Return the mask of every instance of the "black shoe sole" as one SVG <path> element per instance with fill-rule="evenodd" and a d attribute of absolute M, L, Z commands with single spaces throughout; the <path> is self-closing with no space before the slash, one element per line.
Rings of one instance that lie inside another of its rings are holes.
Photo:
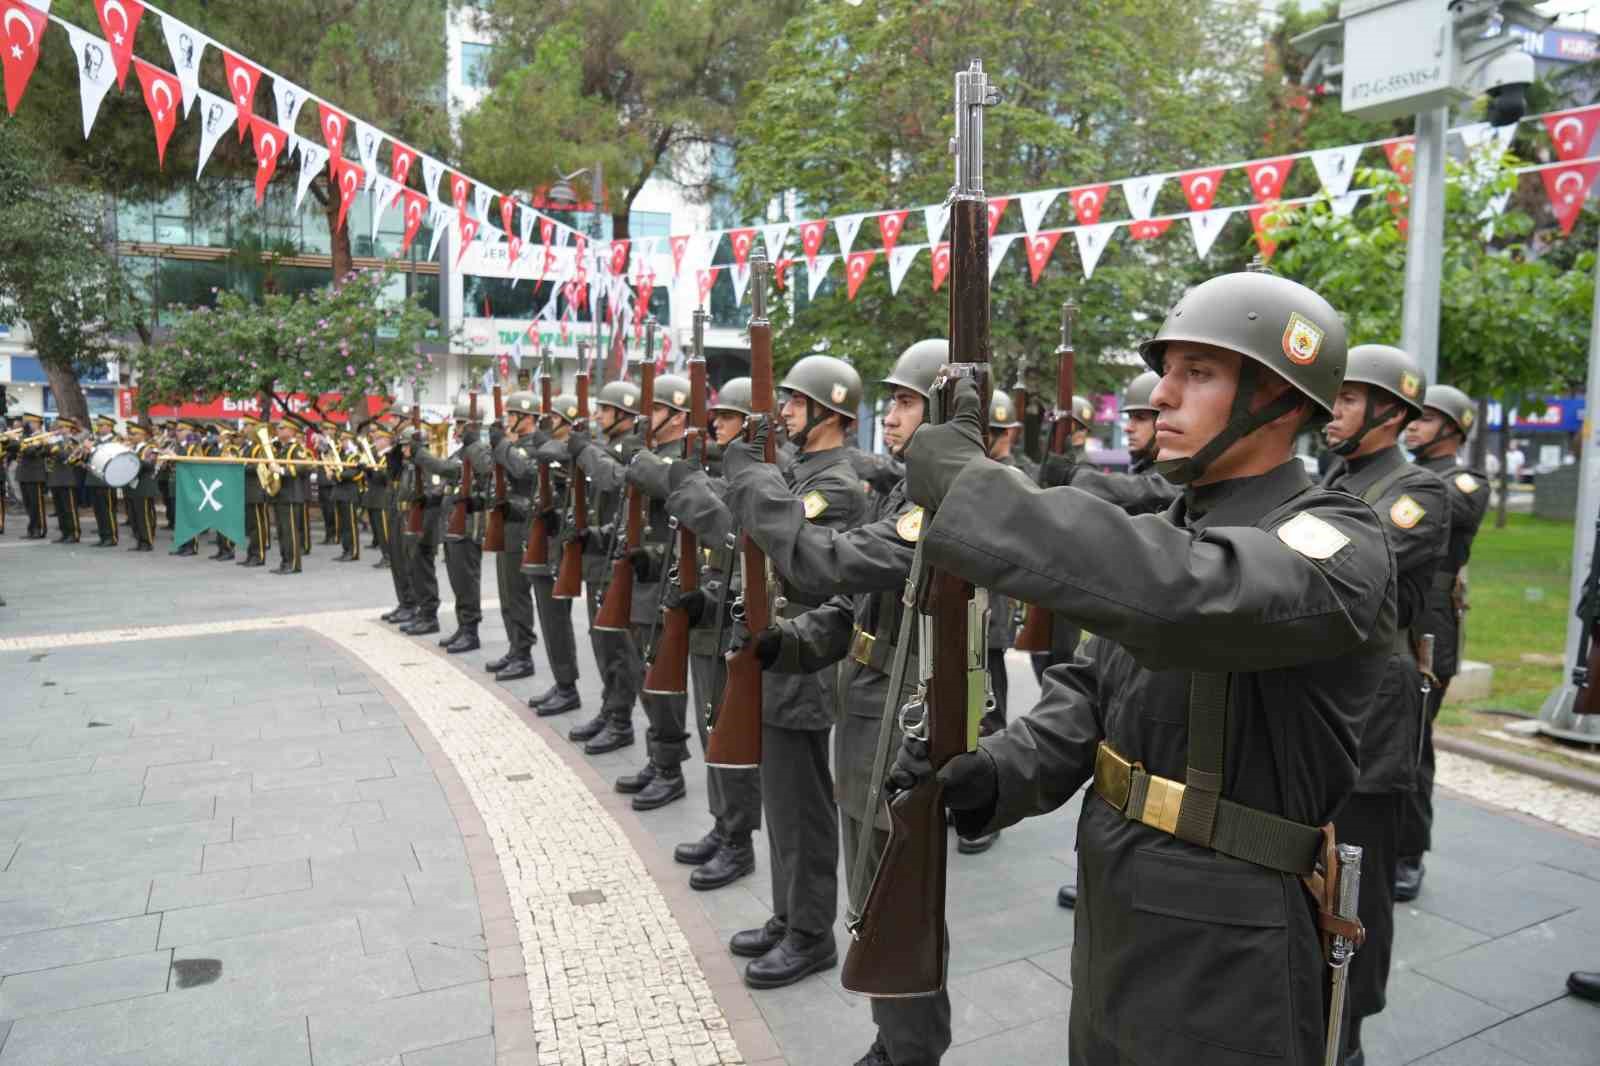
<path fill-rule="evenodd" d="M 592 741 L 586 743 L 584 749 L 585 754 L 592 755 L 601 755 L 633 746 L 636 738 L 629 736 L 626 740 L 619 743 L 609 743 L 600 747 L 594 747 Z"/>
<path fill-rule="evenodd" d="M 533 706 L 537 717 L 549 717 L 569 712 L 573 710 L 581 709 L 581 699 L 575 699 L 569 702 L 544 706 Z"/>
<path fill-rule="evenodd" d="M 646 811 L 655 810 L 685 798 L 687 793 L 686 786 L 680 777 L 678 787 L 663 799 L 657 800 L 647 800 L 641 795 L 636 795 L 631 804 L 635 811 Z"/>
<path fill-rule="evenodd" d="M 689 883 L 692 889 L 698 891 L 709 891 L 724 887 L 753 873 L 755 867 L 753 860 L 749 865 L 741 868 L 735 874 L 712 881 L 706 878 L 696 878 L 703 871 L 703 867 L 698 869 L 690 876 Z"/>
<path fill-rule="evenodd" d="M 506 682 L 524 679 L 535 676 L 536 671 L 532 666 L 525 669 L 521 668 L 513 670 L 501 670 L 495 672 L 494 679 L 499 682 Z"/>
<path fill-rule="evenodd" d="M 755 959 L 763 956 L 781 941 L 781 937 L 760 949 L 747 949 L 736 946 L 730 938 L 728 949 L 731 954 L 737 957 Z"/>
<path fill-rule="evenodd" d="M 744 977 L 745 984 L 749 987 L 757 989 L 772 989 L 784 987 L 794 984 L 809 975 L 836 967 L 838 959 L 836 950 L 833 954 L 823 959 L 815 960 L 803 969 L 791 975 L 787 975 L 783 978 L 766 980 L 754 978 L 750 975 L 747 968 Z"/>
<path fill-rule="evenodd" d="M 474 641 L 469 644 L 463 644 L 458 646 L 454 644 L 448 645 L 445 649 L 448 654 L 459 654 L 471 651 L 479 650 L 480 646 L 478 642 Z"/>
<path fill-rule="evenodd" d="M 641 781 L 635 778 L 622 778 L 613 783 L 616 792 L 627 795 L 635 795 L 642 792 L 655 779 L 653 778 Z"/>
<path fill-rule="evenodd" d="M 675 849 L 673 855 L 674 861 L 679 864 L 697 868 L 707 864 L 715 855 L 718 850 L 714 847 L 701 858 L 697 853 L 685 853 Z"/>

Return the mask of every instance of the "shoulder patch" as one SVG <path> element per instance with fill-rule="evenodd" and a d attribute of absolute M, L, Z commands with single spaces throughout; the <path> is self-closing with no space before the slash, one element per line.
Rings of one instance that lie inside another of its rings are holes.
<path fill-rule="evenodd" d="M 513 449 L 518 457 L 525 460 L 528 458 L 528 454 L 526 450 L 520 447 Z"/>
<path fill-rule="evenodd" d="M 1454 479 L 1455 486 L 1464 494 L 1470 494 L 1476 491 L 1480 487 L 1480 483 L 1469 473 L 1463 472 Z"/>
<path fill-rule="evenodd" d="M 1304 556 L 1316 560 L 1324 560 L 1332 557 L 1350 543 L 1350 538 L 1328 522 L 1309 512 L 1301 512 L 1277 528 L 1276 534 L 1283 543 Z"/>
<path fill-rule="evenodd" d="M 902 514 L 896 525 L 896 533 L 901 539 L 914 544 L 920 537 L 922 530 L 924 515 L 924 509 L 920 506 L 916 506 Z"/>
<path fill-rule="evenodd" d="M 442 476 L 435 474 L 431 476 L 431 484 L 438 485 L 442 483 Z"/>
<path fill-rule="evenodd" d="M 804 512 L 807 519 L 812 520 L 824 513 L 828 506 L 828 501 L 822 492 L 813 490 L 803 497 Z"/>
<path fill-rule="evenodd" d="M 1390 509 L 1389 515 L 1394 524 L 1401 529 L 1409 529 L 1414 527 L 1426 513 L 1425 509 L 1407 494 L 1397 499 Z"/>

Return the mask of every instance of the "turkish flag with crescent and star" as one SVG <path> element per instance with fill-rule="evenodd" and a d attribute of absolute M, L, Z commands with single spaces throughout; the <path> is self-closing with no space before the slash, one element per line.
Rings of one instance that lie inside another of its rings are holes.
<path fill-rule="evenodd" d="M 1138 220 L 1129 224 L 1130 237 L 1135 240 L 1148 240 L 1156 238 L 1164 234 L 1170 226 L 1173 220 L 1169 218 Z"/>
<path fill-rule="evenodd" d="M 349 211 L 357 194 L 364 184 L 365 175 L 363 167 L 335 155 L 332 161 L 340 196 L 340 206 L 335 228 L 336 231 L 343 228 Z"/>
<path fill-rule="evenodd" d="M 231 52 L 224 50 L 223 55 L 230 96 L 237 108 L 238 139 L 242 142 L 250 126 L 250 121 L 253 116 L 253 98 L 262 73 L 259 68 Z"/>
<path fill-rule="evenodd" d="M 144 11 L 143 5 L 137 0 L 94 0 L 100 25 L 114 60 L 119 91 L 124 89 L 126 76 L 131 58 L 136 30 Z"/>
<path fill-rule="evenodd" d="M 405 254 L 418 233 L 426 211 L 427 200 L 423 194 L 408 188 L 403 190 L 404 230 L 401 253 Z"/>
<path fill-rule="evenodd" d="M 609 268 L 614 276 L 621 277 L 626 273 L 629 257 L 629 240 L 615 240 L 611 243 Z"/>
<path fill-rule="evenodd" d="M 933 291 L 937 292 L 941 287 L 949 272 L 950 264 L 950 247 L 949 242 L 941 242 L 933 246 L 931 257 L 932 283 Z"/>
<path fill-rule="evenodd" d="M 391 141 L 391 176 L 394 181 L 402 185 L 407 183 L 409 172 L 417 157 L 417 153 L 412 149 L 396 141 Z"/>
<path fill-rule="evenodd" d="M 516 201 L 510 196 L 502 195 L 500 199 L 500 215 L 503 231 L 509 236 L 515 234 L 515 221 Z"/>
<path fill-rule="evenodd" d="M 1278 204 L 1271 203 L 1250 208 L 1249 213 L 1259 252 L 1264 260 L 1270 260 L 1279 245 L 1272 236 L 1286 225 Z"/>
<path fill-rule="evenodd" d="M 163 167 L 165 149 L 175 128 L 181 105 L 181 85 L 176 77 L 136 57 L 134 63 L 153 124 L 158 151 L 158 161 Z"/>
<path fill-rule="evenodd" d="M 461 245 L 456 264 L 458 268 L 477 235 L 481 225 L 479 220 L 461 211 L 458 215 Z"/>
<path fill-rule="evenodd" d="M 1564 235 L 1570 234 L 1600 170 L 1600 163 L 1575 163 L 1545 169 L 1540 172 L 1552 209 Z"/>
<path fill-rule="evenodd" d="M 1400 179 L 1402 183 L 1409 185 L 1413 181 L 1415 160 L 1415 137 L 1407 137 L 1383 143 L 1383 147 L 1390 168 Z"/>
<path fill-rule="evenodd" d="M 786 273 L 794 260 L 788 257 L 776 259 L 774 265 L 773 278 L 775 286 L 780 291 L 786 288 Z"/>
<path fill-rule="evenodd" d="M 746 265 L 752 248 L 756 230 L 751 228 L 729 230 L 728 234 L 735 264 L 742 269 Z"/>
<path fill-rule="evenodd" d="M 994 197 L 987 201 L 988 236 L 992 238 L 995 234 L 1002 218 L 1010 201 L 1011 197 Z"/>
<path fill-rule="evenodd" d="M 1109 190 L 1109 184 L 1101 184 L 1068 190 L 1068 195 L 1079 225 L 1098 225 L 1102 208 Z"/>
<path fill-rule="evenodd" d="M 1194 170 L 1180 175 L 1179 181 L 1191 210 L 1196 211 L 1207 210 L 1214 206 L 1220 181 L 1224 172 L 1222 168 Z"/>
<path fill-rule="evenodd" d="M 450 177 L 450 187 L 453 202 L 459 213 L 465 214 L 467 201 L 471 186 L 470 182 L 462 175 L 458 173 L 452 173 Z"/>
<path fill-rule="evenodd" d="M 686 235 L 669 237 L 669 241 L 673 263 L 674 281 L 679 276 L 690 238 Z"/>
<path fill-rule="evenodd" d="M 716 281 L 717 276 L 721 268 L 716 267 L 697 271 L 697 284 L 700 305 L 704 306 Z"/>
<path fill-rule="evenodd" d="M 325 142 L 330 154 L 330 171 L 337 180 L 342 161 L 342 146 L 349 127 L 349 119 L 345 114 L 319 101 L 319 119 Z"/>
<path fill-rule="evenodd" d="M 852 252 L 847 258 L 847 299 L 853 301 L 859 288 L 866 277 L 878 253 L 876 249 Z"/>
<path fill-rule="evenodd" d="M 260 116 L 253 116 L 252 129 L 257 162 L 255 185 L 257 207 L 264 203 L 265 188 L 274 175 L 279 155 L 283 150 L 286 139 L 285 131 Z"/>
<path fill-rule="evenodd" d="M 1255 200 L 1259 203 L 1267 203 L 1278 199 L 1294 164 L 1294 158 L 1289 156 L 1265 160 L 1245 165 Z"/>
<path fill-rule="evenodd" d="M 1032 282 L 1036 285 L 1043 270 L 1050 259 L 1057 244 L 1065 231 L 1061 230 L 1041 231 L 1026 238 L 1026 251 Z"/>
<path fill-rule="evenodd" d="M 820 251 L 827 224 L 826 220 L 800 223 L 800 230 L 803 250 L 808 264 L 808 269 L 815 269 L 816 258 Z"/>
<path fill-rule="evenodd" d="M 886 253 L 892 252 L 903 229 L 904 222 L 909 212 L 903 210 L 894 212 L 887 212 L 877 216 L 877 220 Z"/>
<path fill-rule="evenodd" d="M 14 115 L 38 61 L 40 40 L 48 24 L 45 13 L 17 0 L 0 0 L 0 38 L 4 39 L 0 47 L 0 63 L 3 67 L 8 113 Z"/>
<path fill-rule="evenodd" d="M 1544 117 L 1543 121 L 1552 143 L 1558 160 L 1564 162 L 1587 155 L 1600 125 L 1600 105 L 1555 112 Z"/>

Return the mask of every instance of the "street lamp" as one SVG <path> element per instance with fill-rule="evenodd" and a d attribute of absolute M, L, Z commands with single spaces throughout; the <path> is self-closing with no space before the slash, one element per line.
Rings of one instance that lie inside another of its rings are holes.
<path fill-rule="evenodd" d="M 568 174 L 562 174 L 557 170 L 557 181 L 548 189 L 547 198 L 552 205 L 560 204 L 570 209 L 577 208 L 579 202 L 571 180 L 585 174 L 593 176 L 592 213 L 592 235 L 597 242 L 604 236 L 601 206 L 601 198 L 603 186 L 603 164 L 598 161 L 591 167 L 581 168 Z M 591 312 L 593 324 L 593 339 L 597 356 L 602 351 L 601 342 L 600 286 L 595 286 L 592 291 Z M 597 385 L 605 384 L 606 358 L 596 358 L 596 367 L 598 376 Z"/>

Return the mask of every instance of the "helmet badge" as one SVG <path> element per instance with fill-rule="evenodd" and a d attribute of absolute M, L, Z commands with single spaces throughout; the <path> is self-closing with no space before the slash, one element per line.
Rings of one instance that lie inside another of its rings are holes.
<path fill-rule="evenodd" d="M 831 400 L 834 404 L 842 404 L 848 396 L 848 390 L 845 384 L 841 383 L 836 383 L 832 386 L 830 394 Z"/>
<path fill-rule="evenodd" d="M 1292 362 L 1299 365 L 1309 365 L 1315 361 L 1326 335 L 1325 331 L 1298 313 L 1291 313 L 1282 340 L 1283 352 Z"/>
<path fill-rule="evenodd" d="M 1408 371 L 1401 375 L 1399 385 L 1401 393 L 1408 398 L 1415 399 L 1421 391 L 1421 380 L 1417 375 Z"/>

